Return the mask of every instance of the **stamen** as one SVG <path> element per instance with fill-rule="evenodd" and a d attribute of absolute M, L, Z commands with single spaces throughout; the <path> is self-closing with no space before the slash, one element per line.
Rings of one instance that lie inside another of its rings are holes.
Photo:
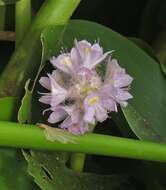
<path fill-rule="evenodd" d="M 63 64 L 70 66 L 72 65 L 72 61 L 71 61 L 70 57 L 66 57 L 62 60 Z"/>
<path fill-rule="evenodd" d="M 98 96 L 94 96 L 94 97 L 88 100 L 88 102 L 89 106 L 93 106 L 94 104 L 98 103 L 99 99 L 99 97 Z"/>
<path fill-rule="evenodd" d="M 87 48 L 87 46 L 84 50 L 86 55 L 89 55 L 91 52 L 91 48 Z"/>

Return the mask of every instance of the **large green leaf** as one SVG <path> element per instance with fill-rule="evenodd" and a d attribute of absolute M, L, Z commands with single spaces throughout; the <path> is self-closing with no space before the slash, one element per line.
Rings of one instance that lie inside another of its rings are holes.
<path fill-rule="evenodd" d="M 131 92 L 134 98 L 129 102 L 129 107 L 123 109 L 126 118 L 129 123 L 131 128 L 136 134 L 139 138 L 149 140 L 157 141 L 161 142 L 165 142 L 166 138 L 165 118 L 166 112 L 166 96 L 165 98 L 166 90 L 166 82 L 164 77 L 160 70 L 159 64 L 152 58 L 141 49 L 124 37 L 106 27 L 90 22 L 86 21 L 74 20 L 76 21 L 71 21 L 64 35 L 63 41 L 67 47 L 72 47 L 74 38 L 81 39 L 86 39 L 92 42 L 97 39 L 99 39 L 101 44 L 104 48 L 105 51 L 110 50 L 115 50 L 113 57 L 117 58 L 121 66 L 123 66 L 127 71 L 134 79 L 134 81 L 131 88 Z"/>
<path fill-rule="evenodd" d="M 153 58 L 158 62 L 159 62 L 159 61 L 155 53 L 155 52 L 151 46 L 147 43 L 141 39 L 132 37 L 131 37 L 127 39 L 129 39 L 130 40 L 134 43 L 140 48 L 146 52 L 149 56 Z"/>
<path fill-rule="evenodd" d="M 20 190 L 24 189 L 27 190 L 32 189 L 35 187 L 32 180 L 31 181 L 30 177 L 26 171 L 26 163 L 19 151 L 18 151 L 11 149 L 2 149 L 1 147 L 0 152 L 0 189 L 5 190 L 9 190 L 13 189 L 14 190 Z"/>
<path fill-rule="evenodd" d="M 126 175 L 116 175 L 104 176 L 93 174 L 78 174 L 66 167 L 66 163 L 68 159 L 68 157 L 65 153 L 61 153 L 39 152 L 32 152 L 31 150 L 30 154 L 25 152 L 24 153 L 25 157 L 28 162 L 28 172 L 33 176 L 36 183 L 44 190 L 95 190 L 99 189 L 108 190 L 123 190 L 127 189 L 128 190 L 132 190 L 137 189 L 134 184 L 131 183 L 130 178 Z"/>

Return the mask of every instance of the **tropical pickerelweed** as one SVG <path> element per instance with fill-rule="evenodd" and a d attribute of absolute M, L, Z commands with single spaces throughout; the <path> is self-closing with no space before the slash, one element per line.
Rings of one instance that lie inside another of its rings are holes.
<path fill-rule="evenodd" d="M 127 100 L 133 97 L 128 91 L 133 78 L 126 73 L 125 69 L 120 67 L 117 60 L 111 58 L 113 50 L 103 53 L 103 48 L 97 43 L 92 44 L 85 40 L 79 41 L 75 40 L 74 46 L 69 53 L 62 53 L 57 57 L 53 57 L 49 60 L 55 68 L 51 74 L 47 74 L 47 77 L 41 77 L 39 81 L 42 86 L 49 91 L 46 93 L 41 93 L 42 95 L 39 101 L 49 105 L 50 114 L 48 120 L 49 123 L 56 123 L 61 122 L 59 126 L 60 127 L 74 134 L 79 135 L 91 131 L 90 125 L 105 121 L 109 116 L 109 112 L 117 112 L 117 107 L 119 103 L 123 107 L 127 106 Z M 105 76 L 102 76 L 98 73 L 97 68 L 99 64 L 103 64 L 104 61 L 107 64 L 106 69 Z"/>

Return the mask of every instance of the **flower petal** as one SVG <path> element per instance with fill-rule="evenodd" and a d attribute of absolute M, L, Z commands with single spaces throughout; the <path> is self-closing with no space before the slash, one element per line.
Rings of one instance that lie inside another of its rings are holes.
<path fill-rule="evenodd" d="M 39 81 L 40 84 L 45 88 L 49 90 L 51 89 L 51 83 L 49 78 L 47 77 L 41 77 Z"/>
<path fill-rule="evenodd" d="M 119 88 L 128 86 L 129 85 L 130 85 L 133 80 L 133 78 L 126 73 L 125 69 L 121 68 L 118 63 L 116 59 L 109 59 L 109 61 L 107 65 L 107 68 L 105 78 L 105 83 L 109 83 L 110 85 L 114 85 L 114 86 Z"/>
<path fill-rule="evenodd" d="M 114 82 L 114 86 L 117 87 L 122 88 L 120 87 L 125 87 L 129 85 L 130 85 L 133 80 L 134 79 L 127 74 L 123 74 L 125 75 L 119 76 L 119 79 L 117 76 L 117 78 Z"/>
<path fill-rule="evenodd" d="M 52 57 L 50 60 L 50 61 L 52 64 L 54 66 L 60 70 L 70 75 L 71 75 L 73 66 L 73 62 L 72 61 L 69 53 L 63 53 L 65 54 L 61 54 L 56 58 L 57 57 Z"/>
<path fill-rule="evenodd" d="M 64 101 L 67 97 L 67 90 L 62 87 L 56 82 L 52 76 L 53 75 L 48 74 L 49 77 L 51 82 L 51 91 L 52 97 L 51 102 L 51 106 L 55 106 L 59 104 Z"/>
<path fill-rule="evenodd" d="M 39 99 L 39 101 L 45 104 L 50 104 L 52 97 L 50 93 L 47 93 L 48 95 L 41 96 Z"/>
<path fill-rule="evenodd" d="M 91 69 L 95 68 L 98 64 L 105 60 L 114 50 L 110 51 L 109 51 L 103 54 L 99 59 L 95 61 L 90 65 L 89 66 L 88 68 Z"/>
<path fill-rule="evenodd" d="M 95 113 L 97 121 L 102 122 L 106 120 L 108 116 L 107 113 L 106 109 L 105 109 L 101 106 L 97 106 L 96 110 L 95 111 L 96 115 Z"/>
<path fill-rule="evenodd" d="M 95 116 L 94 118 L 95 114 L 95 109 L 91 107 L 87 109 L 85 114 L 84 117 L 84 121 L 88 123 L 95 124 Z"/>
<path fill-rule="evenodd" d="M 62 121 L 67 115 L 65 111 L 61 108 L 59 107 L 60 108 L 56 108 L 50 115 L 48 119 L 48 122 L 51 123 L 56 123 Z"/>

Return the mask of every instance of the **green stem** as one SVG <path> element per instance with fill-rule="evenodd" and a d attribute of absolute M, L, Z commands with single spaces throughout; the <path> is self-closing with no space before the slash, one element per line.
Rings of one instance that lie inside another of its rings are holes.
<path fill-rule="evenodd" d="M 29 148 L 41 150 L 52 150 L 72 152 L 76 152 L 99 155 L 113 156 L 129 158 L 147 160 L 153 161 L 166 162 L 166 145 L 157 143 L 141 141 L 139 140 L 135 140 L 124 138 L 116 137 L 105 135 L 94 134 L 94 133 L 81 136 L 76 136 L 75 139 L 77 143 L 70 143 L 64 144 L 60 142 L 51 142 L 46 139 L 44 134 L 43 129 L 39 128 L 34 125 L 30 125 L 7 122 L 0 121 L 0 146 L 14 147 L 19 148 Z"/>
<path fill-rule="evenodd" d="M 3 31 L 5 28 L 5 18 L 6 10 L 6 6 L 4 5 L 5 6 L 0 6 L 0 31 Z"/>
<path fill-rule="evenodd" d="M 73 12 L 81 0 L 47 0 L 43 5 L 37 15 L 23 41 L 16 50 L 9 63 L 1 75 L 0 80 L 0 97 L 6 96 L 10 96 L 19 95 L 24 87 L 25 81 L 29 78 L 33 78 L 36 73 L 40 64 L 41 52 L 41 45 L 39 40 L 41 32 L 47 27 L 51 25 L 55 26 L 60 25 L 62 26 L 66 24 Z M 60 33 L 54 37 L 59 39 Z M 34 74 L 33 76 L 29 73 Z"/>
<path fill-rule="evenodd" d="M 16 39 L 16 48 L 24 36 L 30 25 L 31 21 L 31 0 L 20 0 L 20 1 L 16 3 L 15 12 L 15 17 L 16 23 L 15 23 Z"/>
<path fill-rule="evenodd" d="M 86 154 L 80 153 L 73 153 L 72 155 L 71 153 L 70 164 L 71 169 L 72 169 L 77 172 L 79 172 L 79 173 L 83 171 L 84 167 L 85 160 L 86 158 Z M 91 130 L 92 133 L 94 129 L 96 125 L 96 124 L 94 125 L 89 125 L 89 126 Z"/>
<path fill-rule="evenodd" d="M 77 172 L 79 172 L 79 173 L 83 171 L 84 167 L 85 160 L 86 154 L 80 153 L 73 153 L 71 156 L 70 161 L 70 165 L 71 169 L 72 169 Z"/>

